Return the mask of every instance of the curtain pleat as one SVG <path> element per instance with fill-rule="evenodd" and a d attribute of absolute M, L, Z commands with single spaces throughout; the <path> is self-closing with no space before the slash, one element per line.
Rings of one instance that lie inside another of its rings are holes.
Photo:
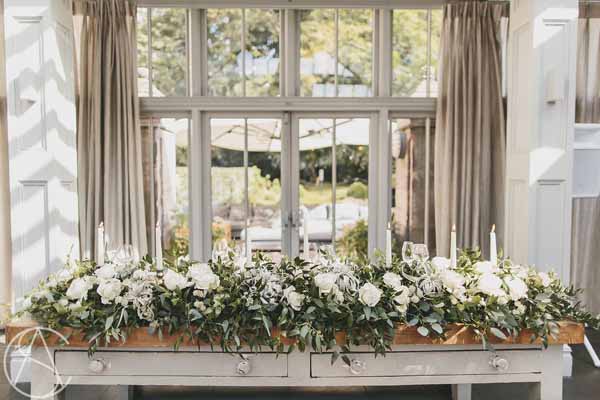
<path fill-rule="evenodd" d="M 80 239 L 82 255 L 94 259 L 96 252 L 96 230 L 100 222 L 104 222 L 106 235 L 112 247 L 130 243 L 143 255 L 148 253 L 142 165 L 142 149 L 137 91 L 135 14 L 136 6 L 134 1 L 114 0 L 74 0 L 74 14 L 81 19 L 80 41 L 78 117 L 78 144 Z"/>
<path fill-rule="evenodd" d="M 507 15 L 507 5 L 471 1 L 445 5 L 442 29 L 437 115 L 436 119 L 434 185 L 437 254 L 448 256 L 451 227 L 456 224 L 459 246 L 481 246 L 487 250 L 491 225 L 496 224 L 498 235 L 502 238 L 504 195 L 505 132 L 504 108 L 502 94 L 501 43 L 501 18 Z"/>
<path fill-rule="evenodd" d="M 571 284 L 584 289 L 579 298 L 591 312 L 600 313 L 600 246 L 600 197 L 582 197 L 573 199 L 572 218 L 571 259 Z M 576 95 L 576 122 L 583 123 L 600 123 L 600 5 L 593 4 L 580 5 L 580 16 L 578 28 L 578 53 Z"/>

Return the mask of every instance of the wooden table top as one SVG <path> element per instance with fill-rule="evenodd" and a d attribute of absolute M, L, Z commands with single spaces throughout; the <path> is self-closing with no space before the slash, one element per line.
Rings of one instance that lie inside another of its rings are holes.
<path fill-rule="evenodd" d="M 415 326 L 398 325 L 393 342 L 394 345 L 466 345 L 481 344 L 481 340 L 471 328 L 458 324 L 446 325 L 445 338 L 425 337 L 419 334 Z M 147 327 L 131 328 L 126 342 L 112 341 L 107 345 L 103 344 L 102 347 L 173 347 L 181 335 L 163 333 L 162 341 L 156 333 L 151 334 Z M 559 334 L 557 338 L 549 338 L 549 344 L 583 344 L 585 332 L 583 324 L 563 320 L 559 325 Z M 89 343 L 81 332 L 70 328 L 65 328 L 59 331 L 68 339 L 68 344 L 59 344 L 60 340 L 56 335 L 46 338 L 47 345 L 56 345 L 70 347 L 88 347 Z M 9 323 L 6 327 L 6 340 L 8 344 L 19 335 L 23 337 L 19 340 L 24 344 L 29 344 L 25 330 L 39 326 L 33 321 Z M 493 335 L 489 335 L 489 341 L 494 344 L 519 344 L 524 345 L 541 344 L 541 339 L 531 342 L 532 332 L 524 331 L 518 336 L 503 340 Z M 184 346 L 195 346 L 205 344 L 191 341 L 187 338 L 179 345 Z M 344 342 L 344 333 L 340 332 L 338 342 Z M 273 336 L 279 335 L 279 331 L 273 330 Z M 285 341 L 291 344 L 293 340 L 286 339 Z"/>

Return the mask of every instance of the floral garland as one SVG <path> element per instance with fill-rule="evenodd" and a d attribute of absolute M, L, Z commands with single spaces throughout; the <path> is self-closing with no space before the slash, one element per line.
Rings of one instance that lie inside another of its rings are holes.
<path fill-rule="evenodd" d="M 495 264 L 482 260 L 479 250 L 468 250 L 461 253 L 456 267 L 452 268 L 448 259 L 436 257 L 431 260 L 406 262 L 395 258 L 388 268 L 379 256 L 374 262 L 362 265 L 320 254 L 316 262 L 308 262 L 299 258 L 275 263 L 259 252 L 251 261 L 230 253 L 204 264 L 194 263 L 183 257 L 159 270 L 149 257 L 134 263 L 108 262 L 100 267 L 89 261 L 68 261 L 60 272 L 50 276 L 26 297 L 23 313 L 28 313 L 38 322 L 54 329 L 69 327 L 83 331 L 92 351 L 103 342 L 124 341 L 132 328 L 145 327 L 161 336 L 164 332 L 180 335 L 178 342 L 189 339 L 219 344 L 223 351 L 236 352 L 244 345 L 257 350 L 265 346 L 280 352 L 311 347 L 318 351 L 333 351 L 335 358 L 353 344 L 367 344 L 380 354 L 390 349 L 397 323 L 415 326 L 422 336 L 443 337 L 448 325 L 459 323 L 471 327 L 486 345 L 490 334 L 505 339 L 526 329 L 533 332 L 532 340 L 540 338 L 546 346 L 549 338 L 558 334 L 558 321 L 569 320 L 585 323 L 594 328 L 600 328 L 600 318 L 587 312 L 576 299 L 577 289 L 563 286 L 555 274 L 540 272 L 504 259 Z M 335 335 L 345 331 L 346 343 L 337 343 Z M 278 329 L 279 335 L 271 335 L 274 328 Z"/>

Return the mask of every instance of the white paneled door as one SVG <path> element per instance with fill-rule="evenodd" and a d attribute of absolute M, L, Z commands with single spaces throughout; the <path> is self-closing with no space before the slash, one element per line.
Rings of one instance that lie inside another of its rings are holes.
<path fill-rule="evenodd" d="M 6 58 L 8 105 L 8 129 L 10 168 L 12 237 L 14 305 L 19 309 L 19 298 L 45 276 L 63 263 L 68 253 L 78 256 L 77 184 L 76 127 L 73 28 L 70 0 L 5 0 Z"/>

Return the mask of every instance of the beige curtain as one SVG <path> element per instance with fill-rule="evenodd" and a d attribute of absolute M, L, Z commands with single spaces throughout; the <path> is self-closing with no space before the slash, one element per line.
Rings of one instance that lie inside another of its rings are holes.
<path fill-rule="evenodd" d="M 590 311 L 600 314 L 600 198 L 588 197 L 575 197 L 573 201 L 572 219 L 571 278 L 571 284 L 584 289 L 580 298 Z M 600 123 L 600 5 L 594 4 L 580 5 L 580 13 L 578 37 L 578 51 L 576 101 L 576 122 L 585 123 Z"/>
<path fill-rule="evenodd" d="M 596 123 L 600 122 L 600 32 L 600 5 L 587 4 L 580 6 L 580 16 L 578 28 L 578 55 L 576 89 L 576 121 L 583 123 Z"/>
<path fill-rule="evenodd" d="M 133 244 L 142 256 L 148 252 L 145 214 L 141 139 L 137 90 L 135 20 L 136 6 L 135 1 L 119 0 L 74 0 L 74 15 L 82 17 L 79 35 L 80 51 L 78 118 L 78 156 L 80 223 L 80 236 L 83 255 L 93 258 L 95 254 L 97 225 L 103 220 L 110 245 Z"/>
<path fill-rule="evenodd" d="M 502 238 L 504 192 L 505 138 L 505 121 L 502 94 L 501 33 L 501 18 L 507 14 L 507 4 L 492 4 L 484 2 L 470 1 L 445 5 L 441 39 L 440 70 L 435 142 L 435 173 L 434 180 L 436 239 L 438 254 L 447 256 L 449 252 L 449 238 L 452 225 L 456 225 L 459 246 L 479 246 L 488 250 L 489 232 L 492 224 L 496 224 L 498 233 Z"/>

